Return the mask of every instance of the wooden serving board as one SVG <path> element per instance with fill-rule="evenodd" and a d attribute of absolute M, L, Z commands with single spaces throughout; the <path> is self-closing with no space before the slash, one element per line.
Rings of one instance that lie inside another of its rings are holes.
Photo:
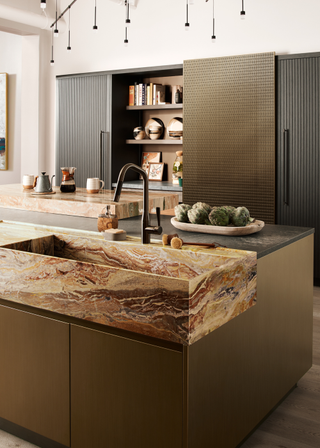
<path fill-rule="evenodd" d="M 206 233 L 223 235 L 238 236 L 247 235 L 252 234 L 258 232 L 263 228 L 265 224 L 263 221 L 257 220 L 251 223 L 244 227 L 226 226 L 220 226 L 204 225 L 187 223 L 183 222 L 179 222 L 174 216 L 171 220 L 171 224 L 178 229 L 185 231 L 191 232 Z"/>

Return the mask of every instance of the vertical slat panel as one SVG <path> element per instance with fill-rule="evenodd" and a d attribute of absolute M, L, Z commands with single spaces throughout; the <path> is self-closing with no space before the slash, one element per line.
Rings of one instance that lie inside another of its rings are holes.
<path fill-rule="evenodd" d="M 319 106 L 320 102 L 320 53 L 319 55 L 284 58 L 278 57 L 278 104 L 277 108 L 278 118 L 277 157 L 278 161 L 277 180 L 277 223 L 291 225 L 311 227 L 315 227 L 315 249 L 314 253 L 315 263 L 315 278 L 320 278 L 320 215 L 319 211 L 320 189 L 320 160 L 319 156 L 320 146 L 319 132 L 320 124 Z M 283 142 L 281 135 L 284 128 L 288 129 L 289 135 L 289 164 L 290 168 L 289 179 L 289 205 L 284 205 L 283 200 Z"/>
<path fill-rule="evenodd" d="M 57 79 L 57 140 L 56 163 L 56 182 L 61 182 L 61 175 L 60 166 L 76 166 L 75 182 L 78 187 L 85 187 L 87 177 L 100 177 L 100 131 L 109 132 L 110 128 L 110 80 L 108 75 L 78 76 Z M 110 161 L 109 134 L 103 134 L 103 149 L 102 172 L 107 189 L 112 185 L 110 175 L 111 170 Z"/>
<path fill-rule="evenodd" d="M 275 215 L 275 90 L 274 53 L 263 53 L 250 55 L 185 61 L 184 66 L 184 176 L 183 201 L 190 204 L 201 201 L 214 205 L 231 205 L 248 207 L 252 215 L 269 223 L 274 223 Z"/>

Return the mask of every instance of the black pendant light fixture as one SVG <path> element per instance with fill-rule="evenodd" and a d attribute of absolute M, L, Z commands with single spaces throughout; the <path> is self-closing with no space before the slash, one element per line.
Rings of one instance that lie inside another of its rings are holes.
<path fill-rule="evenodd" d="M 213 4 L 213 9 L 212 22 L 213 26 L 212 37 L 211 35 L 212 42 L 215 42 L 216 38 L 215 33 L 215 15 L 214 0 L 212 0 Z"/>
<path fill-rule="evenodd" d="M 54 31 L 52 27 L 51 44 L 51 57 L 50 64 L 53 65 L 54 65 L 54 44 L 53 31 Z"/>
<path fill-rule="evenodd" d="M 126 17 L 125 22 L 127 27 L 129 26 L 131 22 L 130 19 L 130 4 L 129 0 L 125 0 L 126 13 Z"/>
<path fill-rule="evenodd" d="M 126 25 L 125 30 L 125 35 L 124 42 L 125 46 L 127 46 L 129 41 L 128 40 L 128 28 Z"/>
<path fill-rule="evenodd" d="M 67 50 L 71 50 L 71 26 L 70 28 L 71 22 L 71 8 L 69 5 L 69 9 L 68 24 L 68 43 Z"/>
<path fill-rule="evenodd" d="M 46 7 L 46 0 L 41 0 L 40 3 L 40 7 L 43 9 L 47 8 Z"/>
<path fill-rule="evenodd" d="M 94 0 L 94 21 L 93 30 L 97 31 L 98 30 L 97 21 L 97 0 Z"/>
<path fill-rule="evenodd" d="M 56 1 L 56 9 L 55 16 L 56 20 L 55 21 L 54 36 L 57 37 L 58 37 L 59 33 L 58 35 L 59 31 L 57 25 L 58 27 L 58 19 L 57 4 L 57 0 Z"/>
<path fill-rule="evenodd" d="M 242 0 L 242 8 L 240 12 L 240 15 L 243 20 L 245 17 L 246 12 L 245 14 L 244 0 Z"/>
<path fill-rule="evenodd" d="M 189 0 L 186 0 L 186 14 L 185 25 L 185 29 L 188 30 L 190 25 L 189 20 Z"/>

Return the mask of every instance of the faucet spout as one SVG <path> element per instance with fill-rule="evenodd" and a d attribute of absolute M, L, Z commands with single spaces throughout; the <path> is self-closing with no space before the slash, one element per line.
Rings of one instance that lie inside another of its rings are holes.
<path fill-rule="evenodd" d="M 124 165 L 120 171 L 118 177 L 117 185 L 115 190 L 113 202 L 119 202 L 123 184 L 126 173 L 128 169 L 132 169 L 137 172 L 141 174 L 143 181 L 143 209 L 141 225 L 141 239 L 143 244 L 150 243 L 150 233 L 161 234 L 163 229 L 160 226 L 160 211 L 159 209 L 158 222 L 158 227 L 151 227 L 149 220 L 149 183 L 147 173 L 140 167 L 132 163 L 127 163 L 129 164 Z"/>

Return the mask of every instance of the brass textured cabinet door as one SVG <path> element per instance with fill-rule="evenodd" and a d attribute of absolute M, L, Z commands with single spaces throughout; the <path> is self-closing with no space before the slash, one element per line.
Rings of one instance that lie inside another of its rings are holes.
<path fill-rule="evenodd" d="M 0 305 L 0 417 L 69 447 L 70 444 L 69 403 L 69 325 L 64 323 Z"/>
<path fill-rule="evenodd" d="M 182 448 L 182 353 L 175 351 L 72 325 L 71 334 L 71 446 L 77 448 Z"/>
<path fill-rule="evenodd" d="M 246 206 L 254 217 L 273 224 L 275 217 L 275 74 L 274 53 L 263 53 L 246 55 L 184 61 L 184 124 L 183 147 L 184 156 L 183 177 L 183 201 L 191 205 L 199 201 L 206 202 L 213 206 L 230 205 L 237 206 Z"/>

